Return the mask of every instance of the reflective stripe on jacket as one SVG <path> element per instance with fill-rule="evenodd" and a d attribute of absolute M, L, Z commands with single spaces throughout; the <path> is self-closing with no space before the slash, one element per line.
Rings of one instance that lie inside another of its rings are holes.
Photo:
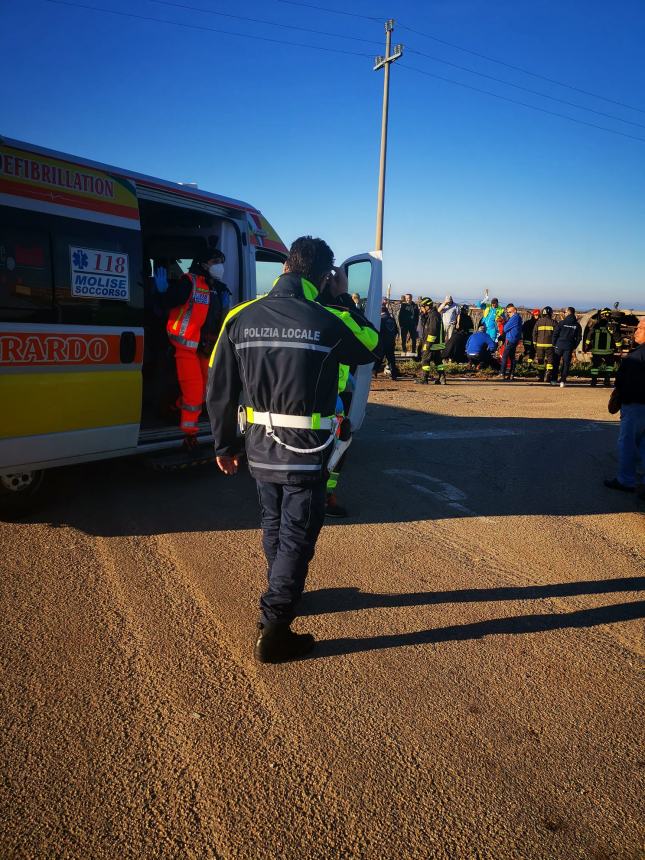
<path fill-rule="evenodd" d="M 590 349 L 591 353 L 597 355 L 609 355 L 614 353 L 620 344 L 620 340 L 611 327 L 601 324 L 597 324 L 594 328 L 590 336 L 585 339 L 585 346 Z"/>
<path fill-rule="evenodd" d="M 206 279 L 200 275 L 188 274 L 187 277 L 191 280 L 192 290 L 186 302 L 182 305 L 171 310 L 166 327 L 169 339 L 173 344 L 196 351 L 200 341 L 202 327 L 206 321 L 208 315 L 210 292 Z"/>
<path fill-rule="evenodd" d="M 537 320 L 533 332 L 533 342 L 536 347 L 551 347 L 553 344 L 553 336 L 555 324 L 552 318 L 547 316 L 540 316 Z"/>
<path fill-rule="evenodd" d="M 445 347 L 445 330 L 442 315 L 433 307 L 428 314 L 428 324 L 426 330 L 426 347 L 432 351 L 443 350 Z"/>
<path fill-rule="evenodd" d="M 257 411 L 290 416 L 333 416 L 336 412 L 340 365 L 370 364 L 377 359 L 378 333 L 362 314 L 333 307 L 325 307 L 316 301 L 318 292 L 310 282 L 294 273 L 285 273 L 279 277 L 269 295 L 235 307 L 227 316 L 211 358 L 206 400 L 213 433 L 216 456 L 235 454 L 245 444 L 251 473 L 256 479 L 283 484 L 303 484 L 323 480 L 331 447 L 315 451 L 329 439 L 329 430 L 292 428 L 281 429 L 275 434 L 283 443 L 299 450 L 294 452 L 275 440 L 263 424 L 253 424 L 247 428 L 243 441 L 237 434 L 238 397 L 244 392 L 243 404 Z"/>

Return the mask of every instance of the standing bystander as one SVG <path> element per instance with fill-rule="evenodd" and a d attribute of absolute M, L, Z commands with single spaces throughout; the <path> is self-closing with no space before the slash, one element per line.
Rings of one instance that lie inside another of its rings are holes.
<path fill-rule="evenodd" d="M 631 492 L 636 488 L 636 476 L 637 462 L 640 457 L 641 469 L 645 469 L 645 319 L 641 319 L 634 334 L 634 340 L 637 346 L 622 362 L 616 374 L 615 386 L 609 406 L 613 413 L 618 407 L 621 413 L 618 443 L 618 472 L 617 477 L 604 482 L 608 488 Z M 645 500 L 645 488 L 641 487 L 639 498 Z"/>
<path fill-rule="evenodd" d="M 503 326 L 504 342 L 504 347 L 501 360 L 501 371 L 500 376 L 507 380 L 514 380 L 515 376 L 516 360 L 516 351 L 522 336 L 522 320 L 513 304 L 506 305 L 506 321 Z"/>
<path fill-rule="evenodd" d="M 560 380 L 559 384 L 561 388 L 565 387 L 572 357 L 582 338 L 582 330 L 575 313 L 575 309 L 571 305 L 567 309 L 567 314 L 564 319 L 557 323 L 553 333 L 554 355 L 553 377 L 550 384 L 556 385 L 558 381 L 558 373 L 560 372 Z M 560 363 L 562 363 L 561 372 Z"/>
<path fill-rule="evenodd" d="M 407 341 L 409 336 L 411 343 L 411 351 L 416 354 L 417 336 L 417 328 L 419 321 L 419 307 L 413 302 L 411 294 L 403 294 L 399 311 L 398 323 L 400 331 L 401 343 L 402 352 L 407 352 Z"/>

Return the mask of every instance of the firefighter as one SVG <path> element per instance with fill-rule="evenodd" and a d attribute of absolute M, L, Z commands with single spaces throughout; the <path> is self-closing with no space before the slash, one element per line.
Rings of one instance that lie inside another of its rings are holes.
<path fill-rule="evenodd" d="M 417 325 L 417 360 L 421 362 L 421 358 L 426 340 L 427 334 L 427 329 L 429 321 L 429 311 L 433 301 L 429 298 L 425 297 L 419 299 L 418 303 L 419 311 L 419 319 Z"/>
<path fill-rule="evenodd" d="M 533 344 L 535 348 L 535 361 L 537 368 L 537 381 L 550 383 L 552 375 L 554 358 L 553 337 L 555 326 L 553 318 L 553 310 L 549 305 L 542 309 L 541 314 L 536 321 L 533 332 Z"/>
<path fill-rule="evenodd" d="M 225 255 L 220 251 L 210 247 L 201 256 L 194 259 L 188 273 L 168 283 L 166 268 L 159 268 L 155 273 L 155 283 L 164 305 L 169 311 L 166 329 L 169 340 L 174 345 L 177 377 L 181 392 L 178 404 L 180 411 L 180 428 L 184 434 L 184 447 L 192 453 L 197 447 L 199 417 L 204 404 L 208 370 L 208 361 L 223 321 L 225 308 L 229 306 L 231 293 L 223 282 Z"/>
<path fill-rule="evenodd" d="M 529 318 L 523 323 L 522 330 L 523 352 L 523 360 L 528 365 L 533 365 L 535 357 L 535 348 L 533 342 L 533 333 L 536 321 L 540 314 L 539 309 L 533 309 Z"/>
<path fill-rule="evenodd" d="M 426 334 L 421 359 L 421 368 L 424 375 L 417 381 L 421 384 L 428 384 L 432 363 L 437 371 L 437 376 L 434 381 L 435 384 L 447 384 L 446 374 L 442 356 L 445 345 L 445 330 L 442 315 L 438 312 L 431 299 L 428 299 L 428 315 L 425 330 Z"/>
<path fill-rule="evenodd" d="M 342 270 L 333 270 L 333 253 L 325 241 L 308 236 L 297 239 L 291 247 L 282 273 L 267 296 L 238 305 L 228 314 L 211 358 L 207 394 L 217 465 L 226 474 L 236 474 L 244 442 L 250 471 L 256 482 L 261 511 L 262 539 L 267 562 L 268 586 L 260 600 L 261 616 L 253 655 L 261 663 L 277 663 L 305 656 L 316 644 L 313 635 L 294 633 L 291 628 L 324 517 L 328 460 L 335 440 L 344 433 L 335 413 L 340 365 L 372 364 L 379 335 L 368 322 L 345 310 L 323 306 L 316 301 L 319 291 L 329 285 L 334 296 L 347 292 L 347 278 Z M 237 434 L 238 424 L 244 440 Z"/>
<path fill-rule="evenodd" d="M 597 320 L 587 331 L 583 346 L 583 352 L 591 352 L 592 367 L 591 372 L 591 386 L 596 387 L 600 373 L 604 378 L 604 386 L 609 387 L 611 383 L 611 375 L 616 369 L 616 353 L 620 350 L 622 342 L 620 332 L 620 326 L 612 320 L 610 308 L 603 308 L 600 312 Z"/>

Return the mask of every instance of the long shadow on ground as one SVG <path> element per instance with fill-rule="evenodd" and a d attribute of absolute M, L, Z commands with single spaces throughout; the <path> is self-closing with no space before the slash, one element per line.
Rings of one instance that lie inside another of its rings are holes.
<path fill-rule="evenodd" d="M 489 602 L 499 601 L 530 600 L 591 594 L 598 594 L 645 590 L 645 576 L 616 578 L 552 584 L 440 591 L 385 594 L 364 592 L 357 588 L 345 587 L 321 589 L 304 593 L 298 615 L 315 615 L 382 608 L 396 608 L 454 603 Z"/>
<path fill-rule="evenodd" d="M 494 619 L 461 625 L 455 625 L 407 633 L 382 635 L 363 638 L 342 638 L 320 641 L 308 659 L 313 659 L 408 646 L 430 645 L 448 641 L 462 641 L 482 638 L 489 635 L 538 633 L 567 628 L 580 628 L 645 618 L 645 600 L 620 604 L 565 613 L 549 613 Z"/>

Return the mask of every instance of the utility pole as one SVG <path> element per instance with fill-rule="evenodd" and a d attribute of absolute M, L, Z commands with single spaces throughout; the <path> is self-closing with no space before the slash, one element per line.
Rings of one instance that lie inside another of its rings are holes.
<path fill-rule="evenodd" d="M 403 45 L 399 44 L 395 45 L 393 54 L 391 51 L 391 43 L 394 26 L 394 19 L 388 19 L 385 25 L 386 41 L 385 56 L 379 56 L 375 58 L 374 72 L 384 67 L 384 83 L 382 117 L 380 160 L 379 182 L 377 211 L 375 250 L 382 251 L 383 243 L 383 225 L 387 138 L 389 99 L 389 84 L 390 64 L 403 55 Z"/>

